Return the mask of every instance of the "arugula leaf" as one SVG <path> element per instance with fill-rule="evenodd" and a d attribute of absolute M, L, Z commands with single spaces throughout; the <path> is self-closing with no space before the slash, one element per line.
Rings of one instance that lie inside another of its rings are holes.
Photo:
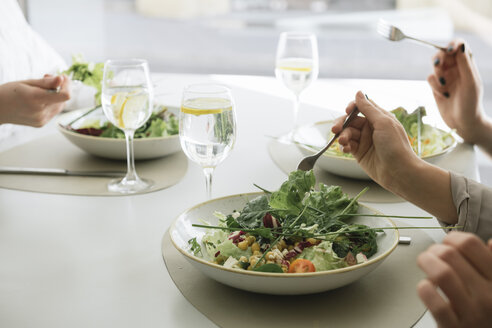
<path fill-rule="evenodd" d="M 299 170 L 290 173 L 287 181 L 283 183 L 278 191 L 272 193 L 269 203 L 270 206 L 275 209 L 284 211 L 288 214 L 295 215 L 295 216 L 299 215 L 303 208 L 303 202 L 307 192 L 311 191 L 315 184 L 315 177 L 312 170 L 306 172 Z"/>
<path fill-rule="evenodd" d="M 263 227 L 263 217 L 270 209 L 268 198 L 265 194 L 261 196 L 257 197 L 247 203 L 237 220 L 240 226 L 251 229 Z"/>
<path fill-rule="evenodd" d="M 305 203 L 308 207 L 315 208 L 319 211 L 324 213 L 331 217 L 336 216 L 344 211 L 351 202 L 351 198 L 347 194 L 343 193 L 341 187 L 337 186 L 328 186 L 324 184 L 320 183 L 319 186 L 319 191 L 311 192 L 310 196 L 306 198 Z M 358 208 L 357 202 L 354 202 L 346 211 L 346 213 L 356 213 Z M 310 222 L 307 222 L 307 224 L 314 224 Z"/>
<path fill-rule="evenodd" d="M 196 257 L 198 254 L 202 255 L 201 247 L 198 242 L 197 243 L 196 236 L 188 241 L 189 246 L 190 244 L 190 249 Z"/>
<path fill-rule="evenodd" d="M 273 263 L 270 263 L 257 267 L 252 271 L 263 272 L 282 273 L 284 273 L 283 272 L 282 268 L 278 265 Z"/>

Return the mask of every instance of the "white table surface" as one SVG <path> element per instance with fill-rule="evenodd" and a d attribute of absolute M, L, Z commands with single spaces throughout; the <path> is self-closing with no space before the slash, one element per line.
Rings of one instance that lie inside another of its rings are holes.
<path fill-rule="evenodd" d="M 161 252 L 161 238 L 176 216 L 189 207 L 205 200 L 204 178 L 201 169 L 191 162 L 184 179 L 173 187 L 149 194 L 119 197 L 90 197 L 44 194 L 0 189 L 0 327 L 216 327 L 208 319 L 194 308 L 181 294 L 172 281 L 165 267 Z M 213 197 L 232 194 L 255 191 L 254 182 L 268 189 L 277 188 L 286 177 L 269 157 L 266 146 L 269 139 L 263 135 L 280 135 L 291 127 L 291 105 L 289 94 L 274 78 L 266 77 L 213 75 L 209 76 L 156 74 L 153 78 L 157 85 L 156 94 L 162 94 L 158 99 L 169 104 L 179 104 L 182 86 L 195 82 L 214 81 L 229 85 L 232 89 L 236 104 L 238 124 L 237 143 L 232 153 L 217 169 L 214 176 Z M 429 87 L 422 81 L 342 80 L 319 80 L 304 93 L 300 119 L 302 123 L 335 117 L 333 110 L 341 112 L 359 88 L 381 105 L 390 109 L 402 105 L 412 109 L 419 104 L 425 105 L 431 117 L 439 118 Z M 4 149 L 44 134 L 57 133 L 53 122 L 40 129 L 25 129 L 25 133 L 15 136 L 0 145 Z M 426 215 L 423 211 L 408 203 L 369 204 L 387 214 Z M 414 327 L 435 327 L 432 317 L 427 313 Z M 473 155 L 469 162 L 469 176 L 478 179 L 476 162 Z M 426 231 L 438 242 L 445 235 L 441 230 Z M 422 224 L 436 225 L 435 221 Z"/>

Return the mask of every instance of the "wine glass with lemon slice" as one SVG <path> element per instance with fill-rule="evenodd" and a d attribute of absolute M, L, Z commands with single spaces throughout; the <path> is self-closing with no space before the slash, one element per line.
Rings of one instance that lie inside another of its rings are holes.
<path fill-rule="evenodd" d="M 102 105 L 105 115 L 111 123 L 123 131 L 126 137 L 127 157 L 127 173 L 125 177 L 121 179 L 116 179 L 109 182 L 108 187 L 110 191 L 122 193 L 136 193 L 148 189 L 153 185 L 152 181 L 139 178 L 136 172 L 135 167 L 133 144 L 135 130 L 142 126 L 149 118 L 152 112 L 152 85 L 150 81 L 148 64 L 147 61 L 140 59 L 129 59 L 127 60 L 109 60 L 105 62 L 102 86 Z"/>
<path fill-rule="evenodd" d="M 294 128 L 298 125 L 298 116 L 301 93 L 317 78 L 319 69 L 318 60 L 318 53 L 317 40 L 315 34 L 300 32 L 283 32 L 280 36 L 277 48 L 275 74 L 278 80 L 282 82 L 286 88 L 290 90 L 294 96 L 293 116 L 294 122 Z"/>
<path fill-rule="evenodd" d="M 182 99 L 182 103 L 179 118 L 179 123 L 180 143 L 185 154 L 193 161 L 200 165 L 204 172 L 206 180 L 206 193 L 209 200 L 211 198 L 212 190 L 212 178 L 215 167 L 225 159 L 233 148 L 235 142 L 236 132 L 236 123 L 234 103 L 230 90 L 224 86 L 213 84 L 195 84 L 185 88 Z"/>

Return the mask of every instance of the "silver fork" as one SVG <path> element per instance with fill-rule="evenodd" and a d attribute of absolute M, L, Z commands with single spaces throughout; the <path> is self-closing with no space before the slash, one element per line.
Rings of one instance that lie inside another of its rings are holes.
<path fill-rule="evenodd" d="M 342 127 L 342 130 L 333 136 L 326 146 L 317 153 L 313 155 L 305 157 L 301 161 L 298 165 L 297 170 L 307 171 L 312 170 L 317 160 L 333 143 L 339 136 L 340 134 L 357 115 L 359 111 L 356 106 L 345 120 Z"/>
<path fill-rule="evenodd" d="M 382 19 L 380 19 L 377 26 L 377 32 L 384 37 L 392 41 L 400 41 L 406 38 L 415 41 L 420 42 L 425 44 L 436 48 L 445 52 L 447 51 L 447 48 L 434 44 L 434 43 L 419 39 L 409 36 L 405 34 L 398 28 L 392 25 L 386 21 Z"/>

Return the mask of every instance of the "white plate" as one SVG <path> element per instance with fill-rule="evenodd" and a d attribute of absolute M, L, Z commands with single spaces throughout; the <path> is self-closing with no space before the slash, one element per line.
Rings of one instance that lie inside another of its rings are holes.
<path fill-rule="evenodd" d="M 315 154 L 317 151 L 305 145 L 310 145 L 321 148 L 327 144 L 327 139 L 334 121 L 323 121 L 312 124 L 300 126 L 295 132 L 294 139 L 298 148 L 306 157 Z M 344 157 L 326 153 L 320 157 L 316 163 L 319 167 L 328 172 L 341 176 L 358 179 L 370 180 L 370 177 L 366 174 L 353 157 Z M 456 139 L 450 135 L 449 146 L 441 152 L 421 157 L 426 161 L 435 164 L 443 156 L 456 146 Z"/>
<path fill-rule="evenodd" d="M 211 200 L 197 205 L 184 212 L 175 220 L 170 229 L 170 235 L 174 246 L 193 266 L 209 277 L 221 283 L 237 288 L 253 292 L 268 294 L 291 295 L 315 293 L 334 289 L 351 283 L 363 277 L 376 268 L 397 247 L 399 236 L 398 230 L 388 229 L 378 237 L 378 252 L 370 258 L 368 262 L 349 267 L 334 270 L 309 273 L 286 274 L 257 272 L 237 269 L 231 269 L 215 264 L 203 258 L 193 255 L 190 251 L 188 241 L 192 238 L 196 237 L 199 243 L 207 229 L 193 227 L 192 224 L 203 224 L 201 220 L 206 220 L 213 225 L 218 223 L 218 219 L 213 214 L 216 210 L 226 214 L 230 213 L 234 210 L 241 210 L 248 201 L 263 193 L 251 193 L 230 196 Z M 378 217 L 358 217 L 352 221 L 374 227 L 395 227 L 394 223 L 390 219 Z M 365 206 L 360 206 L 359 213 L 377 213 L 376 211 Z"/>
<path fill-rule="evenodd" d="M 59 118 L 57 124 L 59 131 L 71 142 L 76 146 L 90 154 L 100 157 L 105 158 L 122 160 L 126 160 L 126 143 L 125 139 L 107 138 L 85 135 L 71 131 L 65 128 L 66 125 L 87 111 L 89 109 L 80 109 L 63 114 Z M 181 150 L 179 139 L 179 135 L 175 135 L 165 137 L 134 139 L 134 152 L 136 160 L 142 160 L 158 158 L 177 152 Z M 170 110 L 177 114 L 177 108 L 167 108 Z"/>

